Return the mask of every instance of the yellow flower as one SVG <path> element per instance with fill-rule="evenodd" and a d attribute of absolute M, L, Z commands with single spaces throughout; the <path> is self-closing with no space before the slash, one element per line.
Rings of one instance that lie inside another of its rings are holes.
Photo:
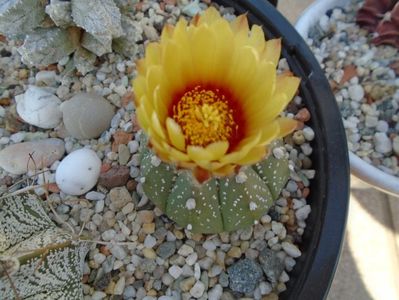
<path fill-rule="evenodd" d="M 163 161 L 175 164 L 179 167 L 193 169 L 198 179 L 212 175 L 221 176 L 230 175 L 238 166 L 255 164 L 267 155 L 267 146 L 275 139 L 280 138 L 292 132 L 296 126 L 296 121 L 279 116 L 296 92 L 300 80 L 290 74 L 277 75 L 276 70 L 281 50 L 281 39 L 274 39 L 266 41 L 261 27 L 256 25 L 249 27 L 246 15 L 241 15 L 231 22 L 224 19 L 215 8 L 209 8 L 200 16 L 196 16 L 189 25 L 185 19 L 180 19 L 175 26 L 165 25 L 159 43 L 151 43 L 147 45 L 145 57 L 137 62 L 138 74 L 133 83 L 136 102 L 136 113 L 139 124 L 148 136 L 153 149 Z"/>

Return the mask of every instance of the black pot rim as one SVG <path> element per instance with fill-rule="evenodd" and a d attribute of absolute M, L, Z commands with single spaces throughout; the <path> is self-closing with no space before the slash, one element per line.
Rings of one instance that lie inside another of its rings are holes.
<path fill-rule="evenodd" d="M 283 45 L 282 55 L 286 58 L 292 72 L 296 75 L 301 77 L 300 93 L 311 114 L 312 118 L 309 124 L 315 132 L 312 159 L 317 174 L 311 185 L 311 193 L 308 201 L 312 208 L 303 237 L 303 241 L 300 246 L 302 253 L 293 271 L 289 273 L 290 279 L 287 285 L 287 290 L 280 294 L 280 299 L 311 300 L 325 299 L 333 279 L 343 242 L 349 203 L 350 173 L 346 138 L 339 110 L 327 80 L 312 52 L 291 24 L 266 0 L 215 0 L 218 4 L 234 8 L 237 14 L 247 13 L 250 23 L 262 25 L 268 39 L 281 36 Z"/>

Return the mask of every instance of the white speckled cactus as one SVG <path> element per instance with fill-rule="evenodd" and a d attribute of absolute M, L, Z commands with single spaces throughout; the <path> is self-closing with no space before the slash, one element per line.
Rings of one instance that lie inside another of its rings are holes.
<path fill-rule="evenodd" d="M 18 50 L 24 62 L 30 65 L 42 66 L 58 62 L 63 58 L 73 53 L 72 65 L 84 74 L 92 70 L 96 57 L 114 50 L 128 56 L 133 56 L 136 51 L 136 42 L 141 39 L 141 30 L 139 25 L 130 18 L 131 5 L 137 1 L 128 2 L 109 0 L 98 1 L 94 0 L 72 0 L 68 1 L 54 0 L 2 0 L 0 4 L 0 32 L 10 39 L 17 39 L 24 40 L 23 44 Z"/>
<path fill-rule="evenodd" d="M 195 232 L 204 233 L 216 233 L 244 228 L 253 225 L 264 215 L 279 196 L 289 177 L 288 159 L 285 154 L 278 158 L 272 154 L 266 159 L 250 167 L 242 167 L 237 174 L 220 178 L 214 177 L 201 184 L 194 178 L 192 172 L 188 170 L 178 170 L 171 165 L 161 162 L 148 147 L 143 147 L 142 152 L 141 169 L 142 181 L 145 194 L 169 217 L 179 225 Z M 281 147 L 281 143 L 275 143 L 275 147 Z"/>
<path fill-rule="evenodd" d="M 88 248 L 86 243 L 74 241 L 71 234 L 57 227 L 46 214 L 38 198 L 28 194 L 3 199 L 0 205 L 0 299 L 29 299 L 33 300 L 48 299 L 82 299 L 83 295 L 81 283 L 83 264 Z"/>

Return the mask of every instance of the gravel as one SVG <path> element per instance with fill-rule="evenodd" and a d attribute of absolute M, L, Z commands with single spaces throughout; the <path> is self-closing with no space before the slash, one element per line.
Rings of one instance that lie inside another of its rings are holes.
<path fill-rule="evenodd" d="M 358 27 L 355 21 L 356 11 L 360 8 L 364 1 L 352 1 L 344 8 L 336 8 L 320 18 L 318 23 L 309 32 L 308 42 L 331 84 L 334 93 L 340 110 L 347 136 L 349 150 L 367 162 L 394 176 L 399 176 L 398 153 L 394 146 L 395 140 L 399 135 L 399 82 L 398 73 L 390 66 L 397 61 L 398 50 L 388 45 L 375 46 L 371 42 L 373 35 Z"/>
<path fill-rule="evenodd" d="M 274 149 L 273 156 L 289 155 L 291 169 L 290 180 L 276 203 L 266 215 L 262 216 L 259 223 L 248 229 L 214 235 L 195 234 L 179 227 L 164 216 L 145 196 L 140 181 L 140 161 L 139 157 L 140 137 L 135 119 L 130 84 L 136 73 L 135 60 L 142 55 L 144 47 L 140 43 L 138 56 L 127 59 L 115 54 L 108 54 L 101 57 L 95 70 L 84 76 L 78 74 L 62 75 L 67 59 L 53 66 L 56 77 L 52 72 L 44 73 L 35 69 L 29 70 L 21 63 L 13 42 L 7 44 L 0 42 L 0 46 L 13 54 L 9 57 L 0 57 L 0 99 L 7 98 L 11 101 L 9 106 L 0 106 L 0 150 L 9 145 L 23 141 L 55 137 L 64 140 L 67 154 L 82 147 L 94 150 L 102 162 L 100 182 L 93 190 L 80 197 L 66 195 L 53 190 L 49 196 L 58 216 L 50 213 L 51 218 L 62 227 L 67 223 L 78 233 L 88 237 L 94 242 L 84 264 L 84 300 L 105 298 L 126 299 L 234 299 L 233 290 L 238 296 L 260 299 L 264 296 L 272 297 L 285 289 L 285 283 L 296 263 L 294 259 L 301 255 L 299 241 L 306 225 L 306 219 L 311 211 L 306 199 L 309 192 L 309 182 L 316 174 L 311 168 L 312 141 L 316 138 L 313 129 L 305 124 L 293 137 L 287 138 L 284 146 Z M 113 105 L 115 112 L 108 129 L 95 139 L 76 139 L 68 136 L 62 126 L 48 130 L 34 128 L 16 120 L 14 98 L 25 91 L 28 84 L 39 83 L 53 85 L 57 96 L 64 102 L 81 92 L 97 92 Z M 163 9 L 158 1 L 145 1 L 134 17 L 138 27 L 148 27 L 143 37 L 155 38 L 154 29 L 158 35 L 163 23 L 175 23 L 188 1 L 178 1 L 177 6 L 168 3 Z M 267 250 L 271 257 L 279 259 L 279 270 L 273 278 L 262 270 L 262 254 Z M 310 114 L 303 105 L 301 97 L 297 96 L 288 111 L 303 123 L 310 119 Z M 376 127 L 380 133 L 389 134 L 390 123 L 379 119 Z M 232 19 L 234 12 L 231 8 L 220 8 L 222 14 Z M 0 178 L 8 176 L 15 182 L 21 178 L 1 170 Z M 53 175 L 59 163 L 58 159 L 47 171 Z M 287 70 L 287 62 L 282 58 L 279 67 L 281 71 Z M 238 279 L 244 275 L 244 281 L 253 278 L 248 284 L 238 283 Z M 202 10 L 208 5 L 202 0 L 198 5 Z M 191 14 L 194 8 L 185 8 L 186 14 Z M 391 146 L 399 151 L 398 141 Z M 152 163 L 156 165 L 160 162 L 155 156 Z M 247 180 L 239 175 L 235 180 L 242 181 Z M 189 206 L 197 205 L 190 201 Z"/>

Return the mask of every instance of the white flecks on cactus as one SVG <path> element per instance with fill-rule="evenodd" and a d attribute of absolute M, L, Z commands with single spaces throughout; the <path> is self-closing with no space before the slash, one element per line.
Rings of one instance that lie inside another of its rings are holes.
<path fill-rule="evenodd" d="M 242 183 L 246 182 L 246 181 L 248 178 L 246 174 L 242 171 L 241 171 L 236 175 L 235 179 L 237 183 Z"/>
<path fill-rule="evenodd" d="M 53 128 L 60 124 L 62 116 L 61 110 L 60 109 L 61 101 L 58 97 L 54 95 L 52 90 L 50 89 L 34 86 L 29 86 L 25 93 L 17 96 L 15 99 L 17 104 L 16 108 L 19 115 L 24 121 L 32 125 L 43 128 Z"/>
<path fill-rule="evenodd" d="M 286 153 L 285 148 L 283 147 L 275 147 L 272 152 L 273 152 L 273 154 L 276 159 L 280 159 L 284 158 L 284 157 Z"/>
<path fill-rule="evenodd" d="M 194 198 L 190 198 L 186 201 L 186 205 L 185 205 L 188 210 L 192 210 L 195 209 L 196 205 L 196 202 Z"/>
<path fill-rule="evenodd" d="M 255 211 L 257 208 L 258 207 L 256 203 L 251 201 L 249 204 L 249 207 L 251 211 Z"/>
<path fill-rule="evenodd" d="M 187 225 L 187 230 L 192 230 L 192 225 L 190 224 Z"/>
<path fill-rule="evenodd" d="M 56 171 L 56 182 L 58 186 L 64 193 L 72 195 L 81 195 L 89 191 L 97 182 L 99 175 L 100 175 L 101 161 L 93 150 L 87 149 L 80 149 L 71 153 L 62 160 Z M 79 177 L 75 175 L 79 173 Z"/>
<path fill-rule="evenodd" d="M 161 160 L 155 155 L 154 154 L 151 158 L 151 163 L 154 167 L 158 167 L 161 163 Z"/>
<path fill-rule="evenodd" d="M 87 244 L 83 242 L 75 243 L 71 234 L 55 226 L 45 212 L 42 205 L 42 201 L 32 194 L 24 194 L 16 196 L 11 196 L 1 203 L 0 218 L 0 232 L 4 233 L 0 242 L 1 259 L 12 257 L 12 260 L 5 261 L 8 267 L 7 272 L 13 276 L 11 281 L 5 276 L 0 276 L 0 295 L 5 299 L 15 299 L 16 294 L 22 299 L 79 299 L 83 298 L 81 281 L 83 270 L 84 258 L 88 250 Z"/>

